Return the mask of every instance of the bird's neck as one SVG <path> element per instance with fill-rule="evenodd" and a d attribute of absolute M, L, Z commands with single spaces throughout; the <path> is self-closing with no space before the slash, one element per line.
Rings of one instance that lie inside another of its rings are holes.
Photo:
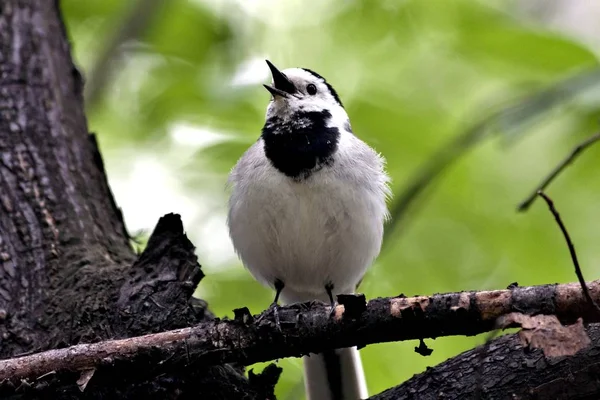
<path fill-rule="evenodd" d="M 285 118 L 274 116 L 268 118 L 262 130 L 262 138 L 264 142 L 264 150 L 267 157 L 275 168 L 291 178 L 299 180 L 305 179 L 324 166 L 333 164 L 333 155 L 337 148 L 340 132 L 337 127 L 327 127 L 332 114 L 326 110 L 322 111 L 299 111 Z"/>

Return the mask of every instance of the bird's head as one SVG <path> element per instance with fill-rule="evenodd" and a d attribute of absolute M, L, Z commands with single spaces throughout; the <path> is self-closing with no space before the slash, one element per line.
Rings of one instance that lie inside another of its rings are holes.
<path fill-rule="evenodd" d="M 334 120 L 347 121 L 348 117 L 341 101 L 336 91 L 322 76 L 311 70 L 303 68 L 290 68 L 281 71 L 270 62 L 266 60 L 272 74 L 272 85 L 263 85 L 272 95 L 267 111 L 267 119 L 274 117 L 285 119 L 292 118 L 297 113 L 318 112 L 328 111 Z"/>

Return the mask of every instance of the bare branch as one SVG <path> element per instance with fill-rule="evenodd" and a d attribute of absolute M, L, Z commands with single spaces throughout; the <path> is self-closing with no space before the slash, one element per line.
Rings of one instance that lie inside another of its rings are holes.
<path fill-rule="evenodd" d="M 597 377 L 600 370 L 600 324 L 589 324 L 586 329 L 592 341 L 591 345 L 574 356 L 554 358 L 547 358 L 540 349 L 527 349 L 518 334 L 504 335 L 484 345 L 467 351 L 438 365 L 427 369 L 397 386 L 373 396 L 368 400 L 468 400 L 501 399 L 536 400 L 547 399 L 600 399 L 600 381 Z M 485 357 L 481 358 L 482 347 L 486 347 Z"/>
<path fill-rule="evenodd" d="M 298 357 L 305 354 L 329 349 L 384 342 L 430 338 L 455 335 L 473 335 L 497 329 L 496 319 L 514 312 L 531 315 L 543 314 L 554 315 L 563 323 L 571 323 L 582 317 L 588 322 L 600 321 L 600 315 L 589 307 L 578 282 L 569 284 L 522 287 L 505 290 L 440 294 L 429 296 L 381 298 L 361 303 L 343 296 L 331 318 L 329 305 L 318 302 L 295 304 L 278 309 L 280 324 L 276 326 L 272 309 L 266 310 L 259 318 L 253 317 L 244 309 L 236 311 L 236 320 L 213 321 L 186 328 L 142 336 L 90 344 L 83 344 L 7 360 L 0 361 L 0 391 L 24 381 L 32 381 L 51 372 L 58 374 L 79 374 L 95 368 L 94 380 L 108 369 L 114 375 L 116 371 L 135 371 L 136 379 L 147 379 L 171 368 L 197 368 L 233 362 L 244 365 L 287 357 Z M 590 294 L 595 299 L 600 299 L 600 280 L 589 283 Z"/>
<path fill-rule="evenodd" d="M 551 172 L 538 186 L 524 201 L 519 204 L 518 211 L 523 212 L 529 210 L 528 209 L 535 200 L 537 198 L 538 192 L 544 190 L 564 169 L 574 161 L 581 152 L 596 142 L 600 140 L 600 132 L 599 132 L 577 145 L 566 158 L 559 163 Z"/>
<path fill-rule="evenodd" d="M 538 191 L 538 195 L 543 198 L 546 202 L 565 238 L 575 270 L 578 279 L 585 297 L 591 306 L 594 308 L 600 313 L 600 308 L 592 298 L 590 294 L 581 270 L 574 245 L 566 228 L 561 218 L 559 213 L 556 209 L 553 202 L 546 194 L 541 191 Z"/>

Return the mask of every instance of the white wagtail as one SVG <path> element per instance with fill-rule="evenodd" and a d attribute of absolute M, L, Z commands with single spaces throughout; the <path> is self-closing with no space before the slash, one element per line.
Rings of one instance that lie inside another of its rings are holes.
<path fill-rule="evenodd" d="M 229 181 L 232 191 L 229 206 L 228 223 L 232 242 L 244 265 L 258 281 L 276 290 L 275 305 L 280 298 L 285 304 L 315 300 L 329 301 L 334 306 L 334 295 L 353 293 L 368 268 L 379 254 L 383 235 L 383 225 L 388 215 L 386 201 L 390 194 L 383 158 L 353 133 L 348 116 L 334 88 L 320 75 L 308 69 L 292 68 L 281 71 L 267 60 L 273 78 L 272 85 L 264 85 L 272 96 L 267 108 L 266 119 L 260 138 L 241 157 L 231 172 Z M 366 384 L 358 350 L 354 347 L 304 357 L 306 390 L 309 400 L 355 400 L 367 397 Z"/>

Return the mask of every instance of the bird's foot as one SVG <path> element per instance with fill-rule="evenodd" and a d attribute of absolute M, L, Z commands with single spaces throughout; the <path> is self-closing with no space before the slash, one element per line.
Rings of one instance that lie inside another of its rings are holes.
<path fill-rule="evenodd" d="M 328 296 L 330 300 L 331 309 L 329 315 L 330 318 L 334 316 L 335 314 L 337 302 L 334 300 L 333 291 L 334 287 L 333 283 L 330 282 L 325 285 L 325 289 Z"/>
<path fill-rule="evenodd" d="M 274 287 L 276 291 L 275 297 L 273 303 L 270 305 L 268 310 L 273 310 L 273 317 L 277 328 L 280 333 L 281 331 L 281 326 L 280 322 L 278 309 L 279 307 L 278 303 L 279 297 L 285 285 L 283 281 L 277 278 L 274 282 Z"/>
<path fill-rule="evenodd" d="M 336 310 L 337 302 L 336 303 L 335 301 L 331 303 L 331 309 L 329 314 L 329 318 L 331 318 L 336 314 Z"/>
<path fill-rule="evenodd" d="M 279 310 L 278 312 L 279 306 L 277 302 L 273 302 L 269 307 L 268 310 L 272 310 L 273 314 L 273 318 L 276 326 L 279 332 L 280 331 L 281 333 L 281 327 L 279 315 Z"/>

